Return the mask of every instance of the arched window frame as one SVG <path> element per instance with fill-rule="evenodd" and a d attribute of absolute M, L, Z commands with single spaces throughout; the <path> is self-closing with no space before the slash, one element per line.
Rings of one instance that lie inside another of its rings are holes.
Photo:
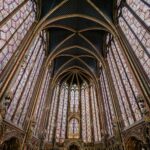
<path fill-rule="evenodd" d="M 76 118 L 71 118 L 69 121 L 69 125 L 68 132 L 69 130 L 68 134 L 68 138 L 74 139 L 78 139 L 80 135 L 79 131 L 80 133 L 80 127 L 79 120 Z"/>

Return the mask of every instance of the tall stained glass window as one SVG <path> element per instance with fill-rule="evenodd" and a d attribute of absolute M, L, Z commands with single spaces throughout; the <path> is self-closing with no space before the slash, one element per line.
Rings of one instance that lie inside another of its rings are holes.
<path fill-rule="evenodd" d="M 56 142 L 60 142 L 60 143 L 64 142 L 64 140 L 66 137 L 66 131 L 67 117 L 68 101 L 68 87 L 67 83 L 64 83 L 61 88 L 60 90 L 60 94 L 59 107 L 57 119 L 56 135 Z"/>
<path fill-rule="evenodd" d="M 9 107 L 6 115 L 6 119 L 20 126 L 22 126 L 23 123 L 26 116 L 27 110 L 30 104 L 31 99 L 34 87 L 38 77 L 41 66 L 42 65 L 45 54 L 44 47 L 45 49 L 43 34 L 42 32 L 41 34 L 39 34 L 31 44 L 27 52 L 26 53 L 21 65 L 20 66 L 16 75 L 10 86 L 10 90 L 13 94 L 13 98 Z"/>
<path fill-rule="evenodd" d="M 149 8 L 150 3 L 149 1 L 139 0 L 127 0 L 124 3 L 123 7 L 120 7 L 119 20 L 119 24 L 124 34 L 132 48 L 133 51 L 135 55 L 139 61 L 144 70 L 148 77 L 149 79 L 150 77 L 150 35 L 150 12 L 150 6 Z"/>
<path fill-rule="evenodd" d="M 94 86 L 91 86 L 90 89 L 91 96 L 92 106 L 92 114 L 93 122 L 94 136 L 94 141 L 97 142 L 101 141 L 101 137 L 100 124 L 100 120 L 99 111 L 97 99 L 96 92 L 96 90 Z"/>
<path fill-rule="evenodd" d="M 57 118 L 56 120 L 57 114 L 57 110 L 58 112 L 57 108 L 59 103 L 59 90 L 60 88 L 59 83 L 58 85 L 54 90 L 52 100 L 50 107 L 48 122 L 47 132 L 46 139 L 47 141 L 52 142 L 54 137 L 54 129 L 56 122 Z"/>
<path fill-rule="evenodd" d="M 75 84 L 71 86 L 70 97 L 70 112 L 78 112 L 79 106 L 79 89 L 77 85 Z"/>
<path fill-rule="evenodd" d="M 108 46 L 108 53 L 107 58 L 111 72 L 113 80 L 118 98 L 122 114 L 123 119 L 126 127 L 141 119 L 141 110 L 137 101 L 137 98 L 139 94 L 139 91 L 136 85 L 136 83 L 131 71 L 121 50 L 120 49 L 118 44 L 116 40 L 112 38 L 109 43 L 110 43 Z"/>
<path fill-rule="evenodd" d="M 7 65 L 11 58 L 18 52 L 20 43 L 23 39 L 28 31 L 35 20 L 35 4 L 30 0 L 25 1 L 21 0 L 4 0 L 0 1 L 0 21 L 2 21 L 0 24 L 0 67 L 0 75 L 4 69 Z M 6 18 L 7 16 L 7 20 Z"/>
<path fill-rule="evenodd" d="M 90 102 L 89 87 L 88 85 L 85 81 L 81 87 L 81 111 L 82 127 L 82 135 L 83 141 L 89 143 L 87 142 L 91 142 L 91 125 L 92 125 L 90 113 Z"/>

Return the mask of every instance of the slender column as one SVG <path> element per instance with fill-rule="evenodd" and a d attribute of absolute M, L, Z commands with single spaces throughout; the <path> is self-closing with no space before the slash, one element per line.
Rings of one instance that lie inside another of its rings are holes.
<path fill-rule="evenodd" d="M 91 129 L 91 140 L 94 145 L 94 140 L 95 142 L 94 137 L 94 129 L 93 122 L 94 124 L 93 119 L 92 113 L 93 115 L 92 110 L 92 103 L 91 94 L 91 90 L 90 89 L 92 85 L 89 85 L 88 88 L 89 93 L 89 97 L 90 107 L 89 106 L 90 110 L 90 115 Z"/>
<path fill-rule="evenodd" d="M 98 102 L 98 94 L 97 93 L 98 92 L 97 86 L 93 86 L 93 92 L 95 91 L 95 97 L 92 98 L 95 99 L 94 108 L 96 108 L 97 107 L 98 108 L 98 118 L 97 118 L 97 115 L 95 114 L 95 117 L 96 117 L 96 122 L 97 122 L 96 124 L 97 124 L 97 131 L 99 129 L 100 130 L 101 129 L 101 123 L 100 120 L 101 120 L 100 109 L 99 108 L 101 107 L 99 106 L 99 102 Z M 97 132 L 98 133 L 97 135 L 98 135 L 98 142 L 100 138 L 99 136 L 101 136 L 101 131 L 100 131 L 100 135 L 99 135 L 99 133 Z M 98 120 L 99 120 L 99 122 L 100 123 L 99 126 L 100 126 L 100 128 L 98 127 Z M 93 93 L 93 96 L 94 96 L 94 93 Z M 98 105 L 96 106 L 96 104 Z M 96 98 L 96 99 L 95 98 Z"/>
<path fill-rule="evenodd" d="M 98 116 L 99 115 L 99 123 L 100 123 L 100 134 L 101 134 L 101 136 L 102 136 L 101 132 L 102 132 L 102 117 L 103 119 L 106 117 L 103 118 L 103 116 L 102 116 L 102 110 L 103 110 L 103 108 L 101 108 L 101 104 L 100 103 L 103 100 L 100 98 L 103 96 L 100 97 L 100 92 L 102 92 L 100 91 L 100 86 L 98 84 L 96 88 L 96 91 L 95 92 L 96 92 L 96 100 L 98 105 L 98 110 L 99 110 Z M 105 116 L 105 115 L 104 116 Z"/>
<path fill-rule="evenodd" d="M 50 87 L 49 91 L 50 91 L 48 94 L 47 98 L 46 107 L 46 112 L 45 116 L 46 114 L 45 120 L 44 127 L 43 127 L 45 131 L 47 131 L 48 136 L 47 134 L 48 140 L 49 141 L 50 141 L 49 136 L 50 138 L 50 132 L 51 128 L 54 128 L 52 127 L 56 124 L 54 123 L 53 125 L 48 123 L 52 121 L 52 119 L 53 115 L 50 120 L 49 114 L 50 116 L 51 109 L 55 109 L 51 107 L 53 106 L 52 105 L 53 101 L 54 93 L 56 93 L 56 87 Z M 49 124 L 50 125 L 49 132 L 48 130 Z M 56 98 L 55 100 L 57 101 Z"/>
<path fill-rule="evenodd" d="M 44 130 L 48 129 L 47 128 L 47 126 L 49 118 L 50 108 L 52 101 L 54 90 L 55 89 L 51 87 L 51 80 L 52 82 L 51 78 L 50 81 L 48 91 L 50 92 L 47 93 L 45 105 L 45 111 L 43 113 L 42 117 L 43 119 L 41 121 L 41 128 Z"/>
<path fill-rule="evenodd" d="M 93 108 L 92 106 L 93 112 L 93 118 L 94 116 L 94 110 L 97 110 L 95 109 L 99 106 L 97 106 L 97 102 L 96 91 L 95 92 L 96 89 L 94 84 L 93 83 L 90 91 L 94 92 L 92 93 L 94 94 L 91 94 L 93 102 Z M 99 130 L 98 123 L 98 119 L 100 118 L 97 118 L 97 114 L 99 117 L 99 113 L 97 111 L 99 110 L 95 111 L 95 122 L 94 122 L 96 126 L 97 130 L 97 132 L 96 132 L 94 128 L 94 132 L 95 136 L 97 133 L 97 141 L 96 140 L 95 138 L 95 142 L 96 142 L 99 141 L 99 135 L 98 128 Z"/>
<path fill-rule="evenodd" d="M 52 73 L 53 67 L 52 66 L 54 65 L 52 65 L 48 67 L 49 69 L 50 70 L 51 70 L 50 74 L 50 78 L 48 90 L 49 92 L 47 94 L 45 104 L 45 108 L 46 108 L 44 113 L 43 114 L 42 118 L 44 118 L 43 127 L 41 126 L 42 129 L 46 131 L 48 127 L 49 123 L 49 116 L 51 109 L 52 102 L 55 88 L 52 84 Z M 49 138 L 49 135 L 48 136 Z"/>
<path fill-rule="evenodd" d="M 105 111 L 104 106 L 104 102 L 102 94 L 102 90 L 100 85 L 100 81 L 99 79 L 99 83 L 98 87 L 99 91 L 96 93 L 98 93 L 98 97 L 102 97 L 99 99 L 100 107 L 101 105 L 100 109 L 101 113 L 100 111 L 101 115 L 101 131 L 102 129 L 101 133 L 103 134 L 107 133 L 107 123 Z"/>
<path fill-rule="evenodd" d="M 114 87 L 113 80 L 111 76 L 111 74 L 110 69 L 106 58 L 105 61 L 106 66 L 105 70 L 107 79 L 111 96 L 114 110 L 114 112 L 116 119 L 116 123 L 119 134 L 119 139 L 121 143 L 121 146 L 122 150 L 124 150 L 124 147 L 123 140 L 121 132 L 123 127 L 123 120 L 121 114 L 121 110 L 120 110 L 118 98 Z"/>
<path fill-rule="evenodd" d="M 84 93 L 85 103 L 85 112 L 87 109 L 87 97 L 85 96 L 87 96 L 86 93 L 86 91 L 89 89 L 84 89 Z M 86 122 L 85 127 L 86 125 L 86 139 L 88 139 L 87 135 L 88 136 L 87 134 L 88 132 L 88 127 L 87 123 L 88 117 L 86 113 L 85 114 L 85 118 Z"/>
<path fill-rule="evenodd" d="M 53 138 L 52 142 L 54 148 L 55 147 L 56 141 L 56 136 L 57 122 L 58 114 L 59 110 L 60 100 L 60 93 L 62 89 L 62 87 L 59 88 L 58 101 L 57 110 L 56 111 L 54 123 L 53 135 L 52 138 L 53 136 L 52 140 Z M 60 85 L 59 84 L 59 86 L 60 86 Z"/>
<path fill-rule="evenodd" d="M 68 106 L 66 120 L 66 129 L 65 138 L 67 139 L 68 138 L 69 130 L 68 126 L 69 124 L 69 116 L 70 108 L 71 94 L 71 86 L 69 84 L 68 89 Z"/>
<path fill-rule="evenodd" d="M 107 137 L 108 134 L 109 136 L 108 129 L 109 131 L 109 127 L 111 127 L 112 119 L 113 121 L 112 117 L 112 113 L 109 111 L 111 111 L 110 104 L 112 102 L 109 102 L 110 98 L 109 100 L 109 94 L 108 96 L 107 90 L 110 90 L 106 88 L 108 88 L 107 82 L 108 84 L 108 82 L 104 80 L 106 80 L 104 76 L 105 72 L 103 71 L 102 70 L 101 77 L 102 81 L 101 81 L 103 85 L 104 91 L 103 90 L 104 93 L 101 93 L 106 97 L 103 97 L 103 100 L 105 104 L 104 106 L 106 121 L 105 119 L 106 123 L 105 121 L 106 127 L 106 132 L 104 134 L 104 140 L 106 136 Z M 111 115 L 110 116 L 109 120 L 110 118 L 110 122 L 107 121 L 107 115 Z M 110 110 L 105 110 L 108 109 Z M 105 93 L 105 95 L 103 94 Z"/>
<path fill-rule="evenodd" d="M 51 78 L 49 82 L 48 91 L 49 91 L 46 96 L 46 99 L 44 107 L 45 109 L 43 111 L 40 123 L 40 129 L 44 131 L 46 131 L 47 127 L 46 129 L 48 123 L 50 110 L 50 105 L 52 101 L 52 95 L 54 94 L 52 94 L 54 90 L 53 88 L 52 90 L 51 83 Z"/>
<path fill-rule="evenodd" d="M 81 100 L 82 102 L 81 97 L 81 86 L 79 84 L 79 111 L 80 115 L 79 113 L 80 117 L 80 132 L 79 130 L 80 134 L 80 139 L 82 139 L 82 112 L 81 109 L 82 111 L 82 107 L 81 104 L 82 106 L 81 102 L 82 104 Z"/>
<path fill-rule="evenodd" d="M 38 97 L 40 92 L 41 86 L 43 79 L 43 78 L 45 74 L 46 68 L 42 67 L 44 66 L 44 62 L 43 64 L 40 71 L 39 76 L 37 80 L 38 81 L 40 81 L 36 83 L 34 90 L 33 95 L 31 100 L 33 100 L 33 102 L 31 110 L 28 116 L 29 116 L 29 120 L 27 124 L 27 126 L 23 140 L 21 147 L 21 150 L 24 150 L 25 146 L 25 142 L 26 142 L 29 130 L 32 122 L 34 113 L 37 103 Z"/>

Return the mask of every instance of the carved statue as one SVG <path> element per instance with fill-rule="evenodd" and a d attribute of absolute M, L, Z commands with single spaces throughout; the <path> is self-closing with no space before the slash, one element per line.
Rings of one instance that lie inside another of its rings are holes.
<path fill-rule="evenodd" d="M 146 138 L 146 142 L 149 148 L 150 144 L 150 112 L 147 106 L 146 107 L 146 103 L 144 99 L 140 94 L 137 99 L 138 99 L 138 101 L 140 108 L 141 108 L 143 117 L 145 122 L 144 134 L 145 140 Z"/>
<path fill-rule="evenodd" d="M 11 100 L 12 100 L 13 96 L 12 92 L 7 92 L 4 98 L 4 100 L 0 105 L 0 144 L 2 141 L 3 136 L 5 129 L 5 125 L 3 123 L 5 116 L 8 106 L 9 105 Z"/>
<path fill-rule="evenodd" d="M 36 123 L 35 119 L 33 118 L 31 121 L 31 123 L 29 129 L 27 133 L 26 141 L 27 145 L 31 147 L 32 146 L 31 142 L 34 130 Z"/>
<path fill-rule="evenodd" d="M 44 141 L 46 137 L 46 131 L 44 130 L 39 134 L 40 144 L 39 150 L 40 148 L 40 150 L 44 150 Z"/>

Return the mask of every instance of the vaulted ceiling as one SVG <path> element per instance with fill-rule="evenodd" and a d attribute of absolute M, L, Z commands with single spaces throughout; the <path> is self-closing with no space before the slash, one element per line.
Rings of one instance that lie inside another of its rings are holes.
<path fill-rule="evenodd" d="M 63 79 L 67 78 L 71 74 L 79 74 L 84 78 L 92 78 L 97 76 L 99 72 L 99 63 L 97 58 L 101 57 L 101 58 L 105 57 L 106 53 L 105 46 L 105 39 L 106 35 L 110 30 L 111 26 L 109 23 L 114 23 L 114 13 L 116 2 L 116 0 L 41 0 L 39 7 L 41 11 L 39 12 L 41 20 L 46 17 L 44 29 L 46 29 L 48 36 L 48 49 L 49 57 L 54 59 L 54 75 L 62 78 Z"/>

